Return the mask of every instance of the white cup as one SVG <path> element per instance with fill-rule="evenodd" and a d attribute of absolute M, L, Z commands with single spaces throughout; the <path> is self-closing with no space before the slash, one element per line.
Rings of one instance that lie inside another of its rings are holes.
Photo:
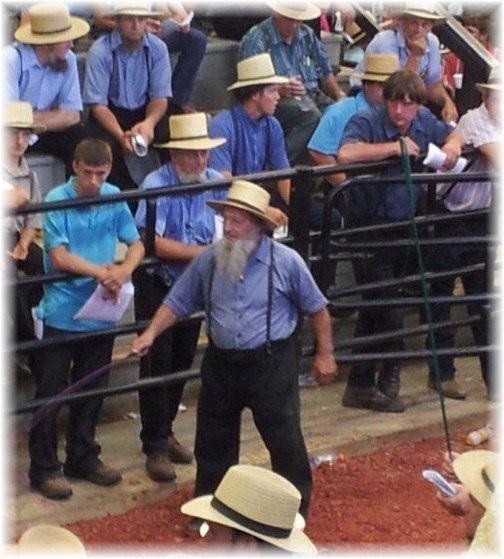
<path fill-rule="evenodd" d="M 461 89 L 462 87 L 463 78 L 463 74 L 461 73 L 454 73 L 453 76 L 455 87 L 457 89 Z"/>
<path fill-rule="evenodd" d="M 145 141 L 141 135 L 142 134 L 138 134 L 132 137 L 132 143 L 133 149 L 136 155 L 140 157 L 144 157 L 146 156 L 148 151 L 148 147 Z"/>

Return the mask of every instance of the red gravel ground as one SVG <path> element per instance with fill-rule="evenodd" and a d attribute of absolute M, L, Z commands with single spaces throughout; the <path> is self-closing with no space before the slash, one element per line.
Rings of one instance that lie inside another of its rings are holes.
<path fill-rule="evenodd" d="M 436 489 L 421 478 L 423 468 L 439 468 L 445 448 L 444 438 L 437 438 L 391 446 L 365 455 L 349 457 L 339 454 L 332 463 L 323 463 L 314 469 L 314 487 L 306 532 L 320 549 L 350 551 L 360 548 L 405 548 L 426 551 L 461 551 L 466 546 L 462 519 L 452 517 L 441 508 L 435 497 Z M 91 554 L 93 550 L 121 552 L 140 547 L 144 551 L 169 551 L 182 550 L 186 552 L 204 545 L 204 541 L 187 531 L 188 518 L 180 513 L 180 505 L 192 497 L 192 484 L 179 489 L 161 501 L 115 516 L 77 522 L 66 526 L 82 539 Z M 461 435 L 455 438 L 452 451 L 470 450 L 464 445 Z"/>

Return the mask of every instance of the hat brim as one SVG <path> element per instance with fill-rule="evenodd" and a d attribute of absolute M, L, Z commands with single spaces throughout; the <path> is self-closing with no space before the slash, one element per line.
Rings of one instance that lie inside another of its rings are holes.
<path fill-rule="evenodd" d="M 445 17 L 439 14 L 428 14 L 428 13 L 415 10 L 405 10 L 401 12 L 400 11 L 400 15 L 408 15 L 416 17 L 423 19 L 431 20 L 435 22 L 440 22 L 445 19 Z"/>
<path fill-rule="evenodd" d="M 476 87 L 480 92 L 484 92 L 485 90 L 502 91 L 502 84 L 500 83 L 478 83 L 477 82 Z"/>
<path fill-rule="evenodd" d="M 74 40 L 87 34 L 90 28 L 89 24 L 81 18 L 73 16 L 70 16 L 71 26 L 70 28 L 60 32 L 52 33 L 33 33 L 31 29 L 31 23 L 29 22 L 21 25 L 14 33 L 15 39 L 22 43 L 37 45 L 52 44 Z"/>
<path fill-rule="evenodd" d="M 265 85 L 284 84 L 289 82 L 289 79 L 283 76 L 274 75 L 272 77 L 237 81 L 227 88 L 228 91 L 251 86 L 256 85 Z"/>
<path fill-rule="evenodd" d="M 42 124 L 38 125 L 32 125 L 30 126 L 23 123 L 20 123 L 10 122 L 4 126 L 8 128 L 25 129 L 30 130 L 33 132 L 31 133 L 39 134 L 45 132 L 46 128 L 46 126 Z"/>
<path fill-rule="evenodd" d="M 499 456 L 496 452 L 485 450 L 477 450 L 464 453 L 457 457 L 453 462 L 453 471 L 462 484 L 466 486 L 469 491 L 478 502 L 486 509 L 493 494 L 484 481 L 482 474 L 483 469 L 491 462 Z"/>
<path fill-rule="evenodd" d="M 321 16 L 321 11 L 316 5 L 312 4 L 304 10 L 296 10 L 283 5 L 272 0 L 265 2 L 267 6 L 277 13 L 283 16 L 288 18 L 293 19 L 300 21 L 307 21 L 315 19 Z"/>
<path fill-rule="evenodd" d="M 259 218 L 267 225 L 270 230 L 275 230 L 279 225 L 270 219 L 263 213 L 237 201 L 224 201 L 210 200 L 206 203 L 214 209 L 221 212 L 225 207 L 233 207 L 245 211 L 254 215 Z"/>
<path fill-rule="evenodd" d="M 137 9 L 131 8 L 133 9 L 126 9 L 115 12 L 111 12 L 109 15 L 116 17 L 124 15 L 127 16 L 150 17 L 161 17 L 163 14 L 160 12 Z"/>
<path fill-rule="evenodd" d="M 165 143 L 155 143 L 153 147 L 162 148 L 180 149 L 191 150 L 208 150 L 219 146 L 225 143 L 228 139 L 221 137 L 216 138 L 203 138 L 180 140 L 171 140 Z"/>
<path fill-rule="evenodd" d="M 385 74 L 363 73 L 359 73 L 357 74 L 353 74 L 352 78 L 353 77 L 366 81 L 384 82 L 393 74 Z"/>
<path fill-rule="evenodd" d="M 194 499 L 184 504 L 181 508 L 181 513 L 236 529 L 256 537 L 270 544 L 293 553 L 301 553 L 311 555 L 317 554 L 317 549 L 303 531 L 298 528 L 293 528 L 288 538 L 278 538 L 267 536 L 246 527 L 230 519 L 226 516 L 215 509 L 211 506 L 212 495 L 205 495 Z"/>

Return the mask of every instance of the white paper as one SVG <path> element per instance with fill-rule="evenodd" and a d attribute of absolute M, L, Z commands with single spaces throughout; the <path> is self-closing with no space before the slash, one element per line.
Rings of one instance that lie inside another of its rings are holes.
<path fill-rule="evenodd" d="M 273 234 L 273 238 L 278 240 L 286 238 L 288 235 L 288 225 L 281 225 L 274 229 Z"/>
<path fill-rule="evenodd" d="M 467 159 L 463 157 L 460 157 L 454 167 L 448 170 L 442 169 L 446 158 L 446 154 L 437 146 L 435 144 L 429 143 L 427 155 L 423 162 L 424 165 L 429 166 L 438 171 L 441 171 L 447 173 L 461 173 L 464 169 L 467 163 Z"/>
<path fill-rule="evenodd" d="M 127 282 L 122 287 L 119 296 L 116 300 L 104 298 L 107 292 L 106 288 L 99 284 L 93 293 L 73 318 L 77 320 L 97 320 L 115 322 L 119 321 L 122 317 L 128 306 L 134 294 L 134 287 L 131 282 Z"/>
<path fill-rule="evenodd" d="M 217 212 L 214 216 L 214 235 L 213 240 L 214 242 L 218 241 L 223 238 L 223 225 L 224 223 L 222 214 L 217 214 Z"/>
<path fill-rule="evenodd" d="M 32 307 L 31 311 L 32 319 L 33 319 L 34 331 L 35 337 L 39 340 L 43 339 L 43 334 L 44 324 L 43 319 L 39 318 L 37 314 L 37 307 Z"/>
<path fill-rule="evenodd" d="M 194 15 L 194 11 L 190 11 L 185 19 L 181 21 L 177 20 L 173 18 L 170 18 L 170 22 L 171 21 L 178 25 L 178 26 L 183 27 L 190 24 L 192 20 Z"/>

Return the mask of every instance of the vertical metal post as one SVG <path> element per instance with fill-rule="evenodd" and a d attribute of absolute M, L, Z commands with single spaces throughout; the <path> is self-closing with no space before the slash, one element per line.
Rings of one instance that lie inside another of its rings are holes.
<path fill-rule="evenodd" d="M 293 247 L 307 263 L 309 256 L 309 232 L 313 185 L 313 172 L 312 167 L 296 167 L 297 172 L 292 181 L 290 197 L 289 220 L 289 228 L 294 240 Z"/>
<path fill-rule="evenodd" d="M 151 257 L 155 255 L 155 227 L 156 219 L 157 203 L 157 198 L 148 198 L 145 200 L 146 204 L 146 217 L 145 240 L 145 247 L 146 257 Z"/>

